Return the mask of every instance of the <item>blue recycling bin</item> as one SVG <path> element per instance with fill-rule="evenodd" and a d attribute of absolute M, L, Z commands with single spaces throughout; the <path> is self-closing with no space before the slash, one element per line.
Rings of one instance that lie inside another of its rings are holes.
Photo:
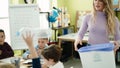
<path fill-rule="evenodd" d="M 99 44 L 93 45 L 82 47 L 81 47 L 78 51 L 82 65 L 83 68 L 116 68 L 115 61 L 115 57 L 113 49 L 114 49 L 114 44 L 112 43 L 106 43 L 104 44 Z"/>

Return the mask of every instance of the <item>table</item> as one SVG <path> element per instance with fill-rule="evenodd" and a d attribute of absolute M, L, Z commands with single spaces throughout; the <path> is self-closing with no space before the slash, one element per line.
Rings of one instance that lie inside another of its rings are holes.
<path fill-rule="evenodd" d="M 18 57 L 11 57 L 3 59 L 0 60 L 0 63 L 10 63 L 11 65 L 11 59 L 20 58 L 20 68 L 28 68 L 32 67 L 32 59 L 25 60 L 20 56 L 16 56 Z M 44 59 L 40 59 L 41 66 L 43 63 L 44 65 Z"/>
<path fill-rule="evenodd" d="M 56 38 L 57 30 L 64 29 L 66 29 L 67 27 L 67 29 L 72 27 L 74 31 L 74 28 L 75 30 L 74 25 L 69 25 L 71 26 L 59 27 L 52 27 L 52 31 L 53 29 L 55 31 L 54 35 L 55 33 L 55 42 L 57 39 Z"/>
<path fill-rule="evenodd" d="M 26 61 L 21 58 L 20 59 L 20 68 L 27 68 L 33 66 L 31 64 L 27 64 L 26 62 L 26 64 L 23 62 Z M 10 57 L 8 58 L 2 59 L 1 58 L 0 63 L 10 63 L 11 65 L 11 59 L 16 58 L 14 57 Z M 17 56 L 17 58 L 18 58 L 18 57 Z M 32 63 L 32 60 L 31 61 Z"/>
<path fill-rule="evenodd" d="M 58 38 L 58 43 L 59 41 L 58 46 L 61 47 L 61 42 L 64 41 L 71 41 L 72 43 L 73 46 L 74 45 L 74 42 L 77 36 L 77 33 L 72 33 L 68 34 L 56 37 Z M 87 42 L 88 38 L 88 33 L 86 33 L 82 41 L 83 42 Z M 72 56 L 73 58 L 73 48 L 74 48 L 72 45 Z"/>
<path fill-rule="evenodd" d="M 60 36 L 57 37 L 59 41 L 58 40 L 59 44 L 58 44 L 60 48 L 61 46 L 61 44 L 62 40 L 67 41 L 69 41 L 74 42 L 77 36 L 77 33 L 72 33 L 68 34 Z M 84 38 L 83 38 L 82 42 L 87 42 L 88 38 L 88 34 L 89 33 L 85 34 Z"/>

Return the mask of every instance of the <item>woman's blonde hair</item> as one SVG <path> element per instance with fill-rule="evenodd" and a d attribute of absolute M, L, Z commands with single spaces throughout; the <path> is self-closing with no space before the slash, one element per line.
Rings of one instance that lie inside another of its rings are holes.
<path fill-rule="evenodd" d="M 115 33 L 115 18 L 116 18 L 114 13 L 113 8 L 112 0 L 102 0 L 102 2 L 103 2 L 105 7 L 103 11 L 104 11 L 106 15 L 107 25 L 106 23 L 107 27 L 107 31 L 110 35 L 114 35 Z M 93 14 L 93 18 L 92 18 L 95 22 L 96 12 L 94 5 L 94 2 L 93 5 L 93 9 L 94 7 Z"/>

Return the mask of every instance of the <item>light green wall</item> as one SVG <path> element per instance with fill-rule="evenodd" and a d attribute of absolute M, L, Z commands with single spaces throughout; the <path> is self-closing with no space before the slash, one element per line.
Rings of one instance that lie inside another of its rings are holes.
<path fill-rule="evenodd" d="M 118 10 L 117 15 L 117 16 L 120 21 L 120 12 Z"/>
<path fill-rule="evenodd" d="M 91 10 L 92 8 L 92 0 L 57 0 L 58 2 L 58 7 L 66 7 L 67 8 L 71 18 L 71 24 L 74 25 L 75 23 L 76 11 L 79 10 Z M 19 4 L 24 4 L 24 0 L 19 0 Z M 14 4 L 12 2 L 15 0 L 10 0 L 10 3 Z M 36 3 L 36 0 L 35 1 L 34 3 Z"/>
<path fill-rule="evenodd" d="M 75 23 L 76 11 L 79 10 L 92 10 L 92 1 L 94 0 L 58 0 L 58 7 L 66 7 L 67 8 L 69 13 L 70 13 L 71 19 L 71 24 L 74 25 Z"/>
<path fill-rule="evenodd" d="M 25 4 L 24 1 L 25 0 L 18 0 L 19 4 Z M 14 1 L 16 0 L 10 0 L 10 4 L 14 4 Z M 35 4 L 37 0 L 34 0 L 34 2 Z"/>
<path fill-rule="evenodd" d="M 93 0 L 58 0 L 58 5 L 59 9 L 61 7 L 66 7 L 67 8 L 69 13 L 70 13 L 71 19 L 71 24 L 74 25 L 75 24 L 76 16 L 76 12 L 77 10 L 81 11 L 84 10 L 82 11 L 87 10 L 92 10 L 92 4 Z M 117 12 L 119 20 L 120 20 L 120 12 Z"/>
<path fill-rule="evenodd" d="M 63 7 L 64 5 L 64 0 L 58 0 L 57 3 L 58 3 L 58 7 Z"/>
<path fill-rule="evenodd" d="M 24 0 L 18 0 L 18 4 L 24 4 Z M 10 2 L 8 3 L 12 4 L 15 4 L 15 0 L 9 0 Z"/>
<path fill-rule="evenodd" d="M 19 0 L 20 5 L 21 4 L 25 4 L 24 1 L 25 0 Z"/>
<path fill-rule="evenodd" d="M 19 0 L 20 5 L 21 4 L 25 4 L 24 1 L 25 0 Z M 35 4 L 37 0 L 34 0 L 34 2 Z"/>

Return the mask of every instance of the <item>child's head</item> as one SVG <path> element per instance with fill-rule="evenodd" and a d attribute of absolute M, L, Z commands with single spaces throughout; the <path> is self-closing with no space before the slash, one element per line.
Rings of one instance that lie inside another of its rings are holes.
<path fill-rule="evenodd" d="M 49 47 L 44 49 L 42 52 L 43 57 L 45 58 L 45 62 L 49 65 L 52 65 L 56 63 L 60 60 L 61 54 L 61 48 L 56 45 L 50 45 Z"/>
<path fill-rule="evenodd" d="M 38 45 L 40 49 L 43 49 L 45 46 L 46 43 L 47 45 L 48 41 L 48 35 L 47 30 L 43 29 L 42 31 L 41 29 L 38 35 Z"/>
<path fill-rule="evenodd" d="M 0 29 L 0 45 L 3 45 L 5 39 L 5 35 L 4 30 Z"/>
<path fill-rule="evenodd" d="M 38 38 L 38 45 L 40 49 L 42 49 L 46 46 L 44 45 L 48 43 L 48 39 L 46 38 Z"/>

